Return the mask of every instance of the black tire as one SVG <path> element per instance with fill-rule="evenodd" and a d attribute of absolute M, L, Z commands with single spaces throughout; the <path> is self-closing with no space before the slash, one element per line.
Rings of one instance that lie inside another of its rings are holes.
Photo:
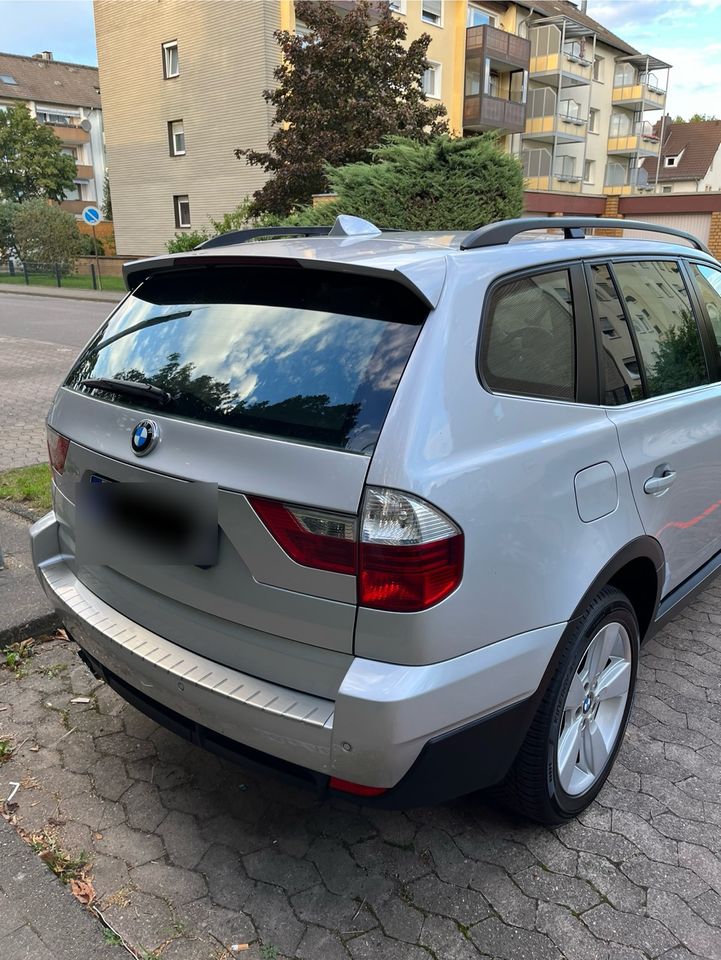
<path fill-rule="evenodd" d="M 564 648 L 525 740 L 508 775 L 495 793 L 497 798 L 527 817 L 548 826 L 558 825 L 571 819 L 585 809 L 598 794 L 606 780 L 622 742 L 632 706 L 637 673 L 640 636 L 638 622 L 633 608 L 626 596 L 616 588 L 606 586 L 592 601 L 564 642 Z M 613 622 L 621 623 L 628 633 L 631 649 L 631 674 L 628 698 L 618 734 L 603 771 L 587 791 L 578 795 L 569 795 L 559 781 L 556 752 L 565 703 L 571 683 L 591 640 L 604 625 Z"/>

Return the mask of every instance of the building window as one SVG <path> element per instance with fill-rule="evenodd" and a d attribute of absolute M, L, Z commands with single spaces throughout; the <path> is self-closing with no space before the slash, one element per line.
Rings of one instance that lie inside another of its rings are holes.
<path fill-rule="evenodd" d="M 77 163 L 78 157 L 78 148 L 74 146 L 64 146 L 60 151 L 62 155 L 69 156 L 73 158 Z"/>
<path fill-rule="evenodd" d="M 393 0 L 389 3 L 390 9 L 392 12 L 400 14 L 405 15 L 407 11 L 407 4 L 406 0 Z"/>
<path fill-rule="evenodd" d="M 592 133 L 598 133 L 599 129 L 599 118 L 600 110 L 592 108 L 589 111 L 588 131 Z"/>
<path fill-rule="evenodd" d="M 473 27 L 486 25 L 497 26 L 497 18 L 474 4 L 469 4 L 467 11 L 467 27 Z"/>
<path fill-rule="evenodd" d="M 186 154 L 183 120 L 177 120 L 168 122 L 168 131 L 170 156 L 181 156 Z"/>
<path fill-rule="evenodd" d="M 0 82 L 10 85 L 17 85 L 17 82 L 12 75 L 0 75 Z"/>
<path fill-rule="evenodd" d="M 438 26 L 442 26 L 442 0 L 422 0 L 421 9 L 421 17 L 423 22 L 432 24 Z"/>
<path fill-rule="evenodd" d="M 70 126 L 75 127 L 79 125 L 80 121 L 80 116 L 79 112 L 58 110 L 57 108 L 52 108 L 38 107 L 36 110 L 36 118 L 39 123 L 60 126 Z"/>
<path fill-rule="evenodd" d="M 672 193 L 672 186 L 663 186 L 662 188 L 662 192 L 665 193 Z"/>
<path fill-rule="evenodd" d="M 589 184 L 594 184 L 594 160 L 584 160 L 584 172 L 583 179 L 584 183 Z"/>
<path fill-rule="evenodd" d="M 165 79 L 176 77 L 179 75 L 179 65 L 178 44 L 176 40 L 167 42 L 162 45 L 163 61 L 163 74 Z"/>
<path fill-rule="evenodd" d="M 189 199 L 188 195 L 174 195 L 173 199 L 174 205 L 175 224 L 177 228 L 187 228 L 191 226 Z"/>
<path fill-rule="evenodd" d="M 664 158 L 664 163 L 665 167 L 676 167 L 680 160 L 680 155 L 673 156 L 668 156 Z"/>
<path fill-rule="evenodd" d="M 498 98 L 500 95 L 500 76 L 498 71 L 490 69 L 487 74 L 487 80 L 485 92 L 487 95 Z"/>
<path fill-rule="evenodd" d="M 423 76 L 423 91 L 428 98 L 439 99 L 441 95 L 441 64 L 429 61 L 429 65 Z"/>
<path fill-rule="evenodd" d="M 604 63 L 603 58 L 599 56 L 595 56 L 593 64 L 593 79 L 600 82 L 603 82 L 603 69 Z"/>

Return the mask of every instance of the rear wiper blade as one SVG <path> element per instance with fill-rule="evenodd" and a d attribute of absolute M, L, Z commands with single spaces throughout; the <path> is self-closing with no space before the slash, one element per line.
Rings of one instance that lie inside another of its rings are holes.
<path fill-rule="evenodd" d="M 152 399 L 160 403 L 168 403 L 173 397 L 166 391 L 147 382 L 107 378 L 88 378 L 81 381 L 81 385 L 90 388 L 103 390 L 114 393 L 127 395 L 133 397 L 147 399 Z"/>

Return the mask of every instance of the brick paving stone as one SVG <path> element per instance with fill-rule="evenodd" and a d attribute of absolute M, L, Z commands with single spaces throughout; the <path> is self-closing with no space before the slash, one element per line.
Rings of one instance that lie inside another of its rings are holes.
<path fill-rule="evenodd" d="M 652 918 L 631 915 L 615 909 L 607 904 L 602 904 L 581 915 L 582 919 L 593 933 L 599 938 L 628 945 L 646 952 L 650 957 L 656 957 L 665 950 L 675 945 L 675 938 L 663 924 Z"/>
<path fill-rule="evenodd" d="M 431 874 L 408 885 L 407 892 L 411 902 L 425 912 L 453 918 L 465 926 L 469 926 L 487 917 L 490 912 L 488 902 L 479 892 L 442 881 L 437 875 Z"/>
<path fill-rule="evenodd" d="M 647 901 L 649 915 L 658 919 L 691 951 L 710 960 L 721 960 L 721 938 L 718 927 L 713 928 L 701 917 L 697 914 L 678 896 L 672 893 L 649 889 Z"/>
<path fill-rule="evenodd" d="M 721 750 L 710 724 L 721 724 L 721 704 L 714 701 L 719 675 L 692 658 L 707 659 L 721 669 L 721 624 L 699 619 L 679 617 L 641 657 L 640 702 L 610 781 L 587 812 L 564 827 L 547 830 L 485 805 L 479 796 L 406 812 L 374 811 L 313 795 L 213 759 L 142 718 L 104 685 L 90 687 L 87 671 L 73 662 L 73 643 L 44 643 L 19 681 L 0 673 L 0 700 L 10 708 L 0 718 L 29 740 L 0 771 L 0 797 L 6 777 L 26 784 L 17 795 L 17 823 L 24 829 L 52 829 L 71 852 L 86 845 L 101 910 L 134 946 L 150 950 L 165 944 L 161 955 L 169 960 L 214 960 L 230 943 L 249 943 L 246 960 L 260 960 L 272 951 L 289 960 L 486 960 L 671 960 L 716 959 L 721 930 Z M 72 735 L 58 710 L 80 689 L 91 692 L 95 703 L 72 713 Z M 704 695 L 689 698 L 685 682 Z M 721 611 L 721 586 L 717 587 L 716 609 Z"/>
<path fill-rule="evenodd" d="M 469 934 L 451 920 L 445 917 L 437 916 L 429 916 L 424 922 L 419 940 L 420 944 L 427 947 L 435 957 L 441 957 L 445 960 L 478 960 L 480 953 L 478 949 L 470 938 Z"/>

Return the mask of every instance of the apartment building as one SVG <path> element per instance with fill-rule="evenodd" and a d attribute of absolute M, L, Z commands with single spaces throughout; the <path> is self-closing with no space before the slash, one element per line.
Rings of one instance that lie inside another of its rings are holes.
<path fill-rule="evenodd" d="M 103 127 L 98 70 L 92 66 L 55 61 L 51 51 L 44 51 L 33 56 L 23 56 L 0 53 L 0 109 L 5 109 L 21 102 L 27 105 L 31 113 L 39 122 L 50 126 L 63 144 L 62 152 L 73 157 L 76 163 L 75 188 L 68 192 L 61 206 L 78 216 L 87 204 L 102 201 L 105 172 L 105 160 Z"/>
<path fill-rule="evenodd" d="M 279 28 L 303 32 L 304 25 L 296 22 L 293 0 L 158 0 L 153 4 L 93 0 L 117 243 L 120 253 L 157 253 L 177 230 L 207 227 L 208 217 L 218 218 L 263 183 L 263 172 L 234 158 L 234 147 L 264 148 L 270 135 L 272 115 L 261 91 L 271 85 L 279 54 L 272 32 Z M 428 97 L 445 103 L 451 128 L 458 135 L 493 129 L 501 131 L 506 149 L 522 159 L 529 192 L 556 194 L 626 195 L 655 188 L 647 161 L 659 158 L 659 139 L 652 120 L 664 113 L 669 65 L 628 45 L 568 0 L 541 0 L 525 3 L 471 0 L 393 0 L 390 7 L 406 24 L 409 41 L 425 32 L 430 34 L 429 63 L 423 82 Z M 352 0 L 337 0 L 341 10 Z"/>

